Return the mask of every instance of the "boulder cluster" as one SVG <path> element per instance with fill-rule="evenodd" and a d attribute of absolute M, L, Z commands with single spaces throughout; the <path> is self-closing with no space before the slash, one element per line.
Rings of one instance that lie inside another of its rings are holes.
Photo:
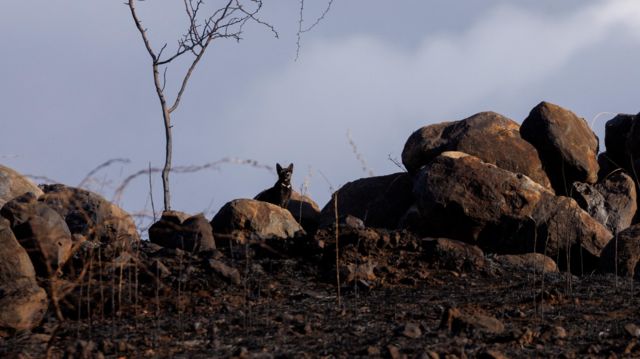
<path fill-rule="evenodd" d="M 535 107 L 521 124 L 494 112 L 482 112 L 465 119 L 424 126 L 408 136 L 401 157 L 407 172 L 364 178 L 342 185 L 322 209 L 309 197 L 294 192 L 287 208 L 251 199 L 237 199 L 225 204 L 212 219 L 169 210 L 148 229 L 149 241 L 142 241 L 131 215 L 94 192 L 58 184 L 37 186 L 11 169 L 0 165 L 0 336 L 37 327 L 49 310 L 61 317 L 83 317 L 117 311 L 122 302 L 123 282 L 134 279 L 138 296 L 138 280 L 152 284 L 147 294 L 158 298 L 160 290 L 205 288 L 211 284 L 210 274 L 231 286 L 242 284 L 242 268 L 233 268 L 236 258 L 297 258 L 318 264 L 318 275 L 329 280 L 340 277 L 341 285 L 370 290 L 383 277 L 409 284 L 426 275 L 421 265 L 460 272 L 532 270 L 541 273 L 562 270 L 578 274 L 608 272 L 631 277 L 640 276 L 640 216 L 637 211 L 640 162 L 640 117 L 620 114 L 606 124 L 605 152 L 599 154 L 599 140 L 584 119 L 561 107 L 544 102 Z M 442 325 L 451 329 L 465 326 L 453 310 Z M 186 273 L 205 273 L 200 282 L 184 283 Z M 111 293 L 105 293 L 102 283 L 111 283 Z M 137 305 L 137 299 L 129 289 L 128 299 Z M 164 288 L 160 281 L 173 283 Z M 83 298 L 94 298 L 85 304 Z"/>
<path fill-rule="evenodd" d="M 140 239 L 136 226 L 130 215 L 116 205 L 89 191 L 57 184 L 37 187 L 26 178 L 8 167 L 0 166 L 0 335 L 33 328 L 38 325 L 52 304 L 59 311 L 60 303 L 69 292 L 75 289 L 73 282 L 86 274 L 86 261 L 94 252 L 106 261 L 110 261 L 131 250 Z"/>
<path fill-rule="evenodd" d="M 506 255 L 536 253 L 550 257 L 563 269 L 577 274 L 590 273 L 596 270 L 634 276 L 640 253 L 638 202 L 638 170 L 640 166 L 640 117 L 632 115 L 618 115 L 606 124 L 605 152 L 599 154 L 599 139 L 589 127 L 587 122 L 570 111 L 554 104 L 543 102 L 533 108 L 521 125 L 497 113 L 483 112 L 462 120 L 429 125 L 416 130 L 406 141 L 402 154 L 402 161 L 407 171 L 385 176 L 364 178 L 347 184 L 337 191 L 321 213 L 320 225 L 327 225 L 334 221 L 336 208 L 340 216 L 354 216 L 361 219 L 365 226 L 398 230 L 408 230 L 422 237 L 446 238 L 477 246 L 485 252 Z"/>

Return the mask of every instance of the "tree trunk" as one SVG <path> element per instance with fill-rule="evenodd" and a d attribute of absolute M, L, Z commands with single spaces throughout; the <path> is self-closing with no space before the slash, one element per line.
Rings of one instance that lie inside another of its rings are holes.
<path fill-rule="evenodd" d="M 163 112 L 165 131 L 166 142 L 165 145 L 165 162 L 162 173 L 162 179 L 164 198 L 164 210 L 169 212 L 170 208 L 170 186 L 169 175 L 171 170 L 172 162 L 172 132 L 171 119 L 169 111 L 164 107 Z"/>

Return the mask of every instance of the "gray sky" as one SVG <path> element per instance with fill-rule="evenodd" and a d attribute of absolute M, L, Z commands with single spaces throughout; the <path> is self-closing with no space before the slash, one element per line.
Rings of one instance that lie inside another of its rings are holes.
<path fill-rule="evenodd" d="M 299 188 L 306 179 L 310 194 L 323 206 L 330 194 L 320 170 L 335 187 L 366 175 L 352 150 L 346 135 L 349 130 L 368 167 L 377 175 L 400 171 L 388 158 L 399 158 L 405 141 L 414 130 L 426 124 L 459 119 L 490 109 L 521 122 L 535 105 L 544 99 L 568 108 L 590 121 L 600 112 L 639 112 L 640 0 L 537 0 L 533 1 L 469 0 L 336 0 L 327 20 L 303 38 L 301 56 L 295 63 L 298 4 L 293 0 L 267 1 L 262 18 L 278 27 L 280 40 L 258 25 L 247 27 L 242 43 L 226 42 L 214 43 L 199 66 L 178 110 L 174 114 L 174 165 L 198 165 L 228 157 L 252 159 L 268 164 L 295 162 L 294 187 Z M 3 1 L 0 6 L 0 101 L 3 109 L 0 148 L 0 162 L 24 173 L 42 175 L 76 186 L 91 169 L 110 158 L 129 158 L 132 163 L 113 165 L 97 175 L 103 183 L 91 185 L 109 199 L 124 177 L 149 165 L 162 166 L 164 137 L 159 107 L 153 88 L 148 57 L 123 1 Z M 215 171 L 172 175 L 173 208 L 190 212 L 214 211 L 232 198 L 251 197 L 274 182 L 276 174 L 252 167 L 228 164 Z M 148 0 L 138 5 L 156 48 L 164 42 L 175 43 L 182 24 L 182 13 L 164 2 Z M 127 190 L 121 204 L 132 213 L 148 207 L 148 178 L 137 178 Z M 305 16 L 308 22 L 320 14 L 325 1 L 307 0 Z M 175 88 L 182 67 L 170 67 L 168 88 Z M 161 207 L 160 178 L 154 177 L 155 206 Z M 593 126 L 601 137 L 605 121 L 612 116 L 604 115 Z"/>

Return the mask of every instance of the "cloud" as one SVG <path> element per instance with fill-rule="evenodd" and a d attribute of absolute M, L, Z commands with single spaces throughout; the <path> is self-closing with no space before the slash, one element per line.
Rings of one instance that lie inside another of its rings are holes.
<path fill-rule="evenodd" d="M 423 124 L 463 118 L 494 104 L 511 112 L 512 107 L 500 102 L 499 98 L 509 99 L 515 93 L 525 93 L 527 87 L 547 78 L 573 62 L 580 62 L 579 56 L 582 51 L 596 46 L 620 30 L 628 34 L 639 34 L 640 2 L 633 0 L 597 1 L 561 16 L 544 15 L 509 4 L 499 6 L 457 35 L 425 33 L 419 45 L 411 50 L 366 35 L 352 36 L 348 38 L 319 40 L 306 44 L 300 61 L 272 73 L 256 82 L 250 95 L 241 99 L 225 115 L 234 126 L 228 135 L 239 148 L 247 149 L 246 155 L 265 155 L 264 145 L 270 155 L 277 158 L 288 158 L 328 171 L 338 184 L 365 175 L 348 146 L 345 134 L 350 128 L 359 147 L 378 175 L 398 170 L 387 158 L 389 153 L 399 158 L 406 136 Z"/>

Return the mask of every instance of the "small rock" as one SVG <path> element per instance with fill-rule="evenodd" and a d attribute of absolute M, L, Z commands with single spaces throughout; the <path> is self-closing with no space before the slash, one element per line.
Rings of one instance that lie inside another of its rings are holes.
<path fill-rule="evenodd" d="M 152 225 L 149 229 L 149 238 L 151 242 L 169 248 L 178 248 L 192 252 L 196 252 L 211 251 L 215 249 L 215 243 L 211 226 L 202 213 L 192 216 L 182 212 L 174 211 L 164 211 L 160 220 Z"/>
<path fill-rule="evenodd" d="M 501 352 L 497 350 L 488 350 L 482 353 L 476 358 L 481 359 L 509 359 L 506 355 Z"/>
<path fill-rule="evenodd" d="M 556 326 L 554 327 L 553 327 L 552 331 L 554 339 L 566 339 L 568 335 L 567 334 L 566 329 L 561 326 Z"/>
<path fill-rule="evenodd" d="M 480 313 L 475 314 L 467 313 L 457 308 L 448 308 L 443 314 L 440 327 L 449 331 L 456 335 L 463 332 L 468 333 L 472 333 L 477 331 L 486 333 L 497 334 L 504 332 L 504 324 L 494 317 L 488 316 Z"/>
<path fill-rule="evenodd" d="M 401 359 L 402 357 L 402 355 L 398 347 L 397 347 L 393 345 L 388 345 L 387 348 L 388 354 L 391 359 Z"/>
<path fill-rule="evenodd" d="M 240 274 L 238 270 L 230 267 L 220 261 L 212 259 L 209 259 L 208 262 L 210 268 L 217 274 L 221 276 L 231 283 L 237 285 L 241 284 L 241 278 Z"/>
<path fill-rule="evenodd" d="M 240 347 L 234 352 L 233 357 L 235 358 L 242 359 L 246 359 L 250 358 L 250 355 L 249 350 L 245 347 Z"/>
<path fill-rule="evenodd" d="M 372 356 L 379 356 L 380 354 L 380 349 L 378 348 L 373 346 L 369 346 L 366 351 L 367 355 Z"/>
<path fill-rule="evenodd" d="M 629 323 L 624 326 L 625 331 L 626 331 L 630 336 L 635 338 L 640 337 L 640 326 L 639 328 L 636 324 L 630 323 Z"/>
<path fill-rule="evenodd" d="M 164 265 L 160 259 L 154 259 L 150 267 L 151 274 L 160 278 L 165 278 L 171 275 L 171 271 Z"/>
<path fill-rule="evenodd" d="M 433 351 L 427 351 L 422 354 L 421 359 L 439 359 L 441 358 L 439 354 L 437 352 Z"/>
<path fill-rule="evenodd" d="M 498 255 L 494 257 L 501 266 L 513 269 L 548 273 L 554 273 L 559 271 L 557 265 L 553 259 L 540 253 L 527 253 L 529 254 L 515 255 Z"/>
<path fill-rule="evenodd" d="M 407 323 L 401 327 L 399 333 L 400 331 L 400 334 L 406 337 L 414 339 L 419 338 L 422 334 L 422 332 L 419 325 L 415 323 Z"/>

